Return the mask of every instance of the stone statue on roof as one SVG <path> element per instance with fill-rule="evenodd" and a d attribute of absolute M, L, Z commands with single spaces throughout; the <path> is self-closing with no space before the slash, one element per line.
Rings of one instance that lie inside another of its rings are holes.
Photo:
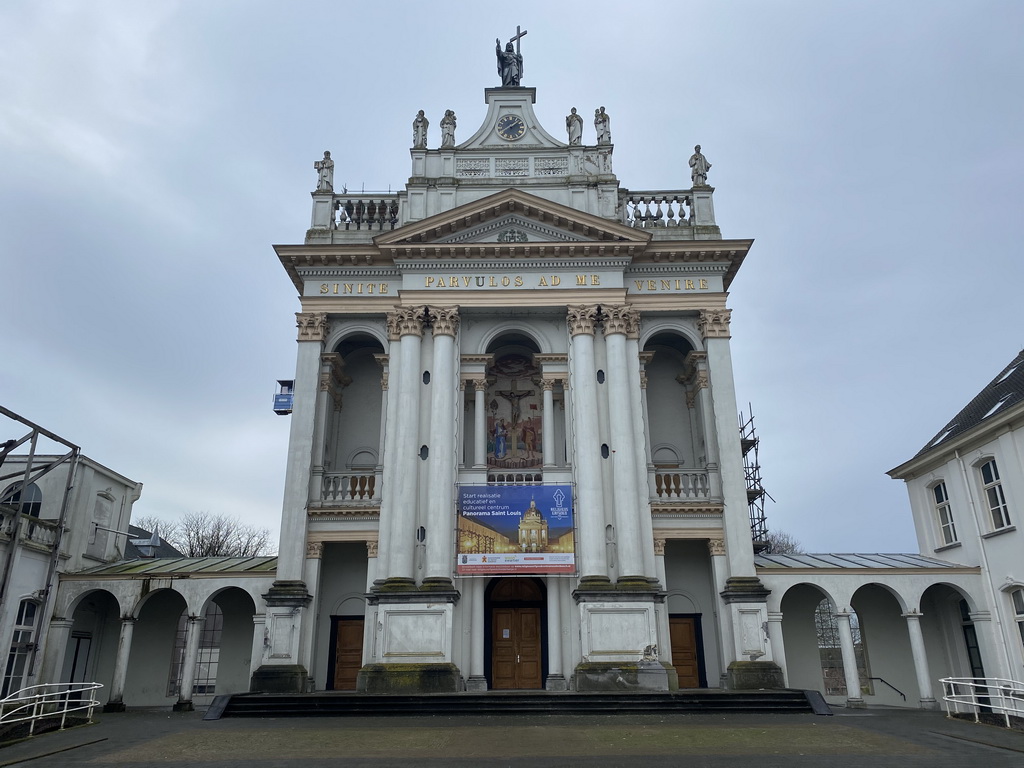
<path fill-rule="evenodd" d="M 333 180 L 334 164 L 329 151 L 325 151 L 322 160 L 315 161 L 313 165 L 318 174 L 318 180 L 316 190 L 318 192 L 333 192 Z"/>
<path fill-rule="evenodd" d="M 419 110 L 413 122 L 413 149 L 425 149 L 427 144 L 427 130 L 430 123 L 425 116 L 424 110 Z"/>
<path fill-rule="evenodd" d="M 519 47 L 521 38 L 527 34 L 526 30 L 521 31 L 517 25 L 517 34 L 511 38 L 503 51 L 501 47 L 500 39 L 496 39 L 497 70 L 502 82 L 501 87 L 519 87 L 523 71 L 523 58 Z"/>
<path fill-rule="evenodd" d="M 701 153 L 701 146 L 696 144 L 695 151 L 688 163 L 691 168 L 691 174 L 692 186 L 696 187 L 701 186 L 707 186 L 707 173 L 712 166 L 705 156 Z"/>

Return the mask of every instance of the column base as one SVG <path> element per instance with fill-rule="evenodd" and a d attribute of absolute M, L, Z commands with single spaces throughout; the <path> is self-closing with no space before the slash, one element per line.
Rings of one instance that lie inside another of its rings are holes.
<path fill-rule="evenodd" d="M 451 693 L 461 690 L 462 677 L 457 667 L 450 663 L 413 663 L 409 664 L 367 664 L 357 673 L 357 690 L 364 693 L 383 694 Z"/>
<path fill-rule="evenodd" d="M 444 592 L 449 593 L 455 591 L 455 587 L 450 577 L 426 577 L 423 581 L 419 591 L 430 592 Z"/>
<path fill-rule="evenodd" d="M 784 685 L 781 667 L 773 661 L 733 661 L 728 666 L 728 689 L 735 690 L 784 689 Z"/>
<path fill-rule="evenodd" d="M 919 699 L 919 708 L 926 710 L 937 710 L 940 708 L 937 700 L 933 698 L 929 698 L 925 699 Z"/>
<path fill-rule="evenodd" d="M 548 675 L 548 676 L 545 682 L 545 690 L 550 691 L 560 692 L 568 690 L 568 683 L 564 676 L 560 674 Z"/>
<path fill-rule="evenodd" d="M 180 712 L 189 712 L 194 711 L 193 703 L 190 699 L 189 701 L 179 701 L 174 704 L 171 711 Z"/>
<path fill-rule="evenodd" d="M 105 713 L 117 713 L 126 711 L 126 707 L 123 701 L 110 701 L 103 705 L 102 711 Z"/>
<path fill-rule="evenodd" d="M 262 665 L 252 675 L 250 685 L 250 692 L 259 693 L 307 693 L 309 676 L 305 667 L 301 665 Z"/>
<path fill-rule="evenodd" d="M 375 582 L 372 591 L 376 593 L 403 592 L 416 592 L 418 589 L 414 579 L 401 577 L 390 577 L 380 582 Z"/>
<path fill-rule="evenodd" d="M 847 699 L 844 706 L 847 708 L 856 709 L 866 709 L 867 706 L 865 702 L 862 698 L 857 698 L 855 699 Z"/>
<path fill-rule="evenodd" d="M 666 668 L 658 661 L 641 661 L 639 662 L 583 662 L 577 665 L 574 672 L 576 691 L 669 691 L 668 679 Z"/>
<path fill-rule="evenodd" d="M 488 690 L 487 679 L 483 676 L 470 676 L 466 681 L 466 691 L 481 692 Z"/>

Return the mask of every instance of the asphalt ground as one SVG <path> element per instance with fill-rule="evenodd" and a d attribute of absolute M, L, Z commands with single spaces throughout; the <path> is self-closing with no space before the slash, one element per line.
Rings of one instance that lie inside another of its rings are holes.
<path fill-rule="evenodd" d="M 121 768 L 189 766 L 211 768 L 317 768 L 324 766 L 431 768 L 435 766 L 535 768 L 609 767 L 644 768 L 754 765 L 760 768 L 815 766 L 927 768 L 957 767 L 1024 768 L 1024 732 L 946 718 L 942 712 L 884 709 L 836 710 L 832 717 L 797 714 L 759 715 L 636 715 L 351 717 L 202 720 L 202 712 L 186 713 L 146 710 L 101 715 L 95 724 L 39 736 L 0 749 L 0 766 Z"/>

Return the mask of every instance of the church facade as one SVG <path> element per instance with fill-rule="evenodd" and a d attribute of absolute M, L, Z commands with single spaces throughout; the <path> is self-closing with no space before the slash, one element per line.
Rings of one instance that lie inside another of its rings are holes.
<path fill-rule="evenodd" d="M 548 132 L 534 114 L 536 90 L 516 83 L 485 89 L 486 115 L 475 133 L 456 144 L 454 112 L 444 114 L 439 148 L 430 148 L 429 121 L 422 111 L 414 120 L 410 180 L 398 194 L 335 193 L 330 153 L 318 162 L 311 225 L 302 244 L 275 247 L 300 297 L 297 362 L 277 580 L 266 596 L 267 652 L 252 681 L 256 690 L 353 689 L 378 692 L 506 688 L 591 689 L 782 685 L 767 634 L 767 591 L 756 576 L 732 371 L 727 293 L 752 241 L 723 238 L 715 219 L 707 160 L 697 147 L 688 184 L 674 190 L 630 191 L 615 175 L 609 112 L 599 107 L 590 144 L 575 108 L 567 115 L 564 141 Z"/>

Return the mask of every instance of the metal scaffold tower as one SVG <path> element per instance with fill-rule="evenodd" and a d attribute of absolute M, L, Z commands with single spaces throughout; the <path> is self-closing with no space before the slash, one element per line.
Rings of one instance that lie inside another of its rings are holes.
<path fill-rule="evenodd" d="M 748 418 L 740 411 L 739 418 L 742 450 L 752 538 L 755 553 L 770 551 L 766 514 L 764 510 L 765 498 L 775 500 L 763 489 L 761 471 L 758 457 L 759 441 L 755 430 L 752 406 L 748 404 Z"/>

